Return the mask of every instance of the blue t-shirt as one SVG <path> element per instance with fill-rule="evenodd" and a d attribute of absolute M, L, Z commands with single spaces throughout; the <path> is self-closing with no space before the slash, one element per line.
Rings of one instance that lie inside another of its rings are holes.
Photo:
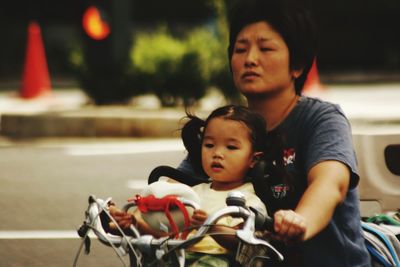
<path fill-rule="evenodd" d="M 275 211 L 284 208 L 294 209 L 307 187 L 307 174 L 312 167 L 325 160 L 335 160 L 344 163 L 349 169 L 351 174 L 349 190 L 343 203 L 336 207 L 332 219 L 326 228 L 313 238 L 290 250 L 299 250 L 302 263 L 295 266 L 358 267 L 370 266 L 370 259 L 364 243 L 360 220 L 358 191 L 357 186 L 359 178 L 356 167 L 357 163 L 352 141 L 350 125 L 343 112 L 339 106 L 318 99 L 302 96 L 295 107 L 288 116 L 274 131 L 278 131 L 284 143 L 284 162 L 288 171 L 293 176 L 293 184 L 292 188 L 277 177 L 269 177 L 273 181 L 269 184 L 271 192 L 268 205 Z"/>
<path fill-rule="evenodd" d="M 307 187 L 307 174 L 312 167 L 325 160 L 337 160 L 347 165 L 351 173 L 350 188 L 343 203 L 336 207 L 332 219 L 326 228 L 313 238 L 288 249 L 284 253 L 289 257 L 286 266 L 329 267 L 361 267 L 370 266 L 370 259 L 364 243 L 360 220 L 358 191 L 357 186 L 359 178 L 356 167 L 357 163 L 355 153 L 353 148 L 351 131 L 349 123 L 339 106 L 318 99 L 302 96 L 294 108 L 283 122 L 269 134 L 279 133 L 284 145 L 284 163 L 291 176 L 292 183 L 286 183 L 282 178 L 275 175 L 268 175 L 265 181 L 267 196 L 260 197 L 264 200 L 270 215 L 280 209 L 294 209 Z M 191 167 L 189 162 L 184 160 L 179 167 L 182 171 L 196 175 Z"/>

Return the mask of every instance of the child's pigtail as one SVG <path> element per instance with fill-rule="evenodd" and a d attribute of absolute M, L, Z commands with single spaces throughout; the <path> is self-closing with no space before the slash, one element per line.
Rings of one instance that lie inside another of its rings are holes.
<path fill-rule="evenodd" d="M 201 154 L 202 138 L 205 121 L 193 115 L 187 114 L 187 116 L 190 120 L 184 125 L 181 131 L 181 136 L 183 143 L 185 147 L 188 152 L 188 159 L 194 167 L 196 172 L 200 173 L 204 173 L 201 162 Z"/>

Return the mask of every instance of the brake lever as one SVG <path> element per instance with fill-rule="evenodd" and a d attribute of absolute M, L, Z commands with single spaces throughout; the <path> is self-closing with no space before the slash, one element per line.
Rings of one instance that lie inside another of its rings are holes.
<path fill-rule="evenodd" d="M 82 238 L 84 238 L 85 254 L 88 255 L 90 253 L 91 241 L 88 235 L 87 234 L 90 228 L 88 226 L 85 220 L 84 222 L 79 228 L 77 231 L 79 236 Z"/>
<path fill-rule="evenodd" d="M 237 230 L 237 232 L 236 234 L 240 240 L 246 243 L 253 245 L 262 245 L 267 247 L 271 250 L 276 254 L 279 261 L 283 261 L 284 259 L 283 255 L 276 249 L 270 244 L 264 240 L 256 238 L 251 232 L 244 230 Z"/>
<path fill-rule="evenodd" d="M 251 245 L 262 245 L 267 247 L 271 250 L 276 254 L 279 261 L 283 261 L 284 259 L 283 255 L 276 249 L 270 244 L 264 240 L 255 237 L 256 225 L 257 229 L 261 224 L 262 226 L 269 225 L 273 226 L 273 222 L 272 218 L 264 216 L 254 208 L 250 207 L 251 212 L 244 225 L 242 229 L 237 230 L 236 234 L 238 238 L 242 241 Z"/>

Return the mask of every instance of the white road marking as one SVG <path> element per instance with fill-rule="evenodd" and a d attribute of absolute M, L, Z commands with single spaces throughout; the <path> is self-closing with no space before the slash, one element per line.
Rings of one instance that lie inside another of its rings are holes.
<path fill-rule="evenodd" d="M 74 230 L 21 230 L 17 231 L 11 230 L 9 231 L 0 231 L 0 240 L 3 239 L 14 239 L 12 240 L 19 239 L 75 239 L 80 238 L 76 231 Z M 89 237 L 95 237 L 94 233 L 89 233 Z"/>
<path fill-rule="evenodd" d="M 153 153 L 171 151 L 184 151 L 184 147 L 180 139 L 170 139 L 168 140 L 155 140 L 137 141 L 125 143 L 121 143 L 89 144 L 70 146 L 65 149 L 66 154 L 73 156 L 80 156 L 113 155 Z"/>

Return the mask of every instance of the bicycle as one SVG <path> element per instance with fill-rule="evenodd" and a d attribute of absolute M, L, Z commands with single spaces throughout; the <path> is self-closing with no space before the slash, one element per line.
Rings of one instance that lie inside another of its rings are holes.
<path fill-rule="evenodd" d="M 226 200 L 228 206 L 210 215 L 203 225 L 199 228 L 197 232 L 186 240 L 167 237 L 156 238 L 150 235 L 141 235 L 138 230 L 134 225 L 130 225 L 132 235 L 125 234 L 119 227 L 121 236 L 113 235 L 106 232 L 103 226 L 105 222 L 106 217 L 115 222 L 108 212 L 108 208 L 111 198 L 104 200 L 97 198 L 93 195 L 89 197 L 89 205 L 86 213 L 86 218 L 78 233 L 83 239 L 82 243 L 79 249 L 74 262 L 75 267 L 84 244 L 87 252 L 90 246 L 89 232 L 92 230 L 100 242 L 113 248 L 125 267 L 126 265 L 122 257 L 128 254 L 130 266 L 138 266 L 162 264 L 168 258 L 174 262 L 174 266 L 185 266 L 185 249 L 197 242 L 206 235 L 209 228 L 217 221 L 224 216 L 234 216 L 244 218 L 243 228 L 236 231 L 236 235 L 239 241 L 236 258 L 240 258 L 240 251 L 248 246 L 257 246 L 266 248 L 259 251 L 267 251 L 269 255 L 255 255 L 250 258 L 241 258 L 241 264 L 244 266 L 250 266 L 258 259 L 283 261 L 284 258 L 280 252 L 267 241 L 256 236 L 255 231 L 263 229 L 272 229 L 272 219 L 261 214 L 255 209 L 251 207 L 247 207 L 243 195 L 237 191 L 229 194 Z M 198 208 L 196 203 L 183 199 L 179 199 L 183 203 L 194 208 Z M 134 203 L 129 203 L 122 208 L 126 211 L 134 205 Z M 217 235 L 222 233 L 212 233 L 209 235 Z"/>

